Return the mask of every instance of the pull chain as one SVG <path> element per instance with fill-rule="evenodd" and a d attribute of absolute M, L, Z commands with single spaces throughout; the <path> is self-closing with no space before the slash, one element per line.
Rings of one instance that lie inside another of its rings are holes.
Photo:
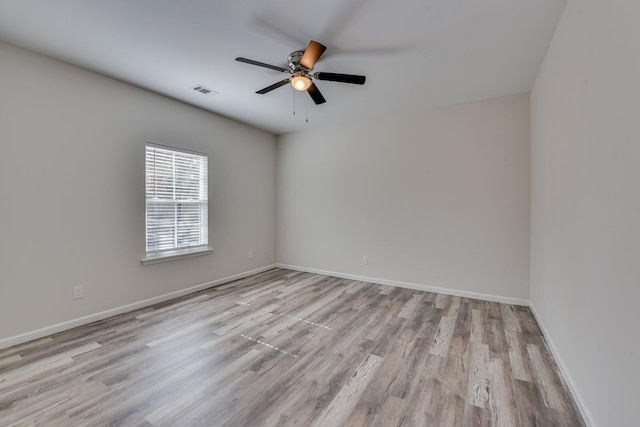
<path fill-rule="evenodd" d="M 309 102 L 307 97 L 306 104 L 306 123 L 310 122 L 309 121 Z"/>
<path fill-rule="evenodd" d="M 295 96 L 295 94 L 296 90 L 292 88 L 293 100 L 293 115 L 297 114 L 296 113 Z"/>

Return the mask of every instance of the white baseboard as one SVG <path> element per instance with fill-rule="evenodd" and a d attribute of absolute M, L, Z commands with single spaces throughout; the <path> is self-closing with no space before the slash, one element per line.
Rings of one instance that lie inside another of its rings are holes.
<path fill-rule="evenodd" d="M 495 302 L 525 306 L 529 306 L 529 301 L 524 299 L 520 299 L 493 295 L 473 292 L 453 289 L 430 286 L 406 282 L 368 277 L 344 273 L 336 272 L 304 267 L 295 266 L 277 263 L 275 267 L 286 269 L 324 275 L 385 285 L 395 286 L 405 288 L 429 292 L 439 293 L 449 295 Z"/>
<path fill-rule="evenodd" d="M 588 427 L 597 427 L 575 384 L 570 374 L 550 336 L 542 320 L 538 314 L 532 302 L 530 302 L 529 306 L 537 322 L 541 329 L 545 339 L 552 354 L 560 369 L 562 376 L 563 376 L 583 418 Z"/>
<path fill-rule="evenodd" d="M 6 348 L 50 335 L 117 315 L 132 311 L 208 288 L 221 285 L 232 281 L 240 279 L 275 268 L 276 264 L 273 264 L 245 272 L 240 273 L 205 283 L 129 304 L 60 323 L 11 337 L 0 339 L 0 349 Z"/>

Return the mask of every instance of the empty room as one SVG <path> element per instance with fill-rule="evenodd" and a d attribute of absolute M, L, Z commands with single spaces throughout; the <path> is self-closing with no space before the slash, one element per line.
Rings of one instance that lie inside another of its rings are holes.
<path fill-rule="evenodd" d="M 640 221 L 640 2 L 633 0 L 418 0 L 240 1 L 4 0 L 0 2 L 0 426 L 638 426 L 635 402 L 640 381 Z"/>

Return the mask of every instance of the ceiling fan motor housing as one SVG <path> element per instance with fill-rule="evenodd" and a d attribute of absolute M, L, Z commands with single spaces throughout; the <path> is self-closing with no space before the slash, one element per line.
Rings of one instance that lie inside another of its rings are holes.
<path fill-rule="evenodd" d="M 305 51 L 295 51 L 290 53 L 288 57 L 289 67 L 292 73 L 294 73 L 302 71 L 306 72 L 310 70 L 299 64 L 302 58 Z"/>

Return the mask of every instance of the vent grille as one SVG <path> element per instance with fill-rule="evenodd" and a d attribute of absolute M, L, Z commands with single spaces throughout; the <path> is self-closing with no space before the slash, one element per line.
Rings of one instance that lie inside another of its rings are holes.
<path fill-rule="evenodd" d="M 193 90 L 206 95 L 212 94 L 214 95 L 219 93 L 215 91 L 202 85 L 197 85 L 192 87 Z"/>

